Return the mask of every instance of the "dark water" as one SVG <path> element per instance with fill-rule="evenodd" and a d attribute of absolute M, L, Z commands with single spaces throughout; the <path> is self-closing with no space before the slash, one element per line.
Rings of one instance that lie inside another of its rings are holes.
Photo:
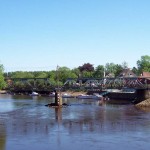
<path fill-rule="evenodd" d="M 136 108 L 130 104 L 109 104 L 99 105 L 98 101 L 92 100 L 63 99 L 63 101 L 72 105 L 66 108 L 58 109 L 45 107 L 45 103 L 46 104 L 53 102 L 53 99 L 44 97 L 15 96 L 7 95 L 0 95 L 0 150 L 28 150 L 32 149 L 39 150 L 79 150 L 83 149 L 88 150 L 114 150 L 118 149 L 125 150 L 149 150 L 150 146 L 150 110 L 140 110 Z"/>

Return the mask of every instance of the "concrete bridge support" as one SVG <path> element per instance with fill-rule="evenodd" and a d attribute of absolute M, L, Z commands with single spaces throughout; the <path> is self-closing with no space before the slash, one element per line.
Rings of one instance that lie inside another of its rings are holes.
<path fill-rule="evenodd" d="M 150 89 L 137 89 L 136 91 L 137 101 L 142 101 L 150 98 Z"/>

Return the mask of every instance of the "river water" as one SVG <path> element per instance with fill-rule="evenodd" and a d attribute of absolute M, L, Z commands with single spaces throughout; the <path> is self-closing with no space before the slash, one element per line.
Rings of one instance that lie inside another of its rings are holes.
<path fill-rule="evenodd" d="M 0 150 L 28 150 L 32 149 L 37 150 L 79 150 L 83 149 L 88 150 L 114 150 L 118 149 L 125 150 L 149 150 L 150 146 L 150 110 L 141 110 L 136 108 L 131 104 L 119 103 L 115 104 L 111 102 L 101 105 L 97 100 L 89 100 L 67 99 L 63 99 L 63 101 L 71 105 L 60 109 L 46 107 L 45 105 L 54 101 L 54 98 L 44 97 L 16 96 L 7 95 L 0 95 Z"/>

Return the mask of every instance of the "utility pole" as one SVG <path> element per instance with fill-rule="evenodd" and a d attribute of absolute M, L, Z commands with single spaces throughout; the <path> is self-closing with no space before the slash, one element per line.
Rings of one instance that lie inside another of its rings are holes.
<path fill-rule="evenodd" d="M 105 70 L 105 65 L 104 68 L 104 79 L 106 75 Z"/>
<path fill-rule="evenodd" d="M 106 76 L 105 67 L 104 65 L 104 70 L 103 79 L 104 77 L 103 83 L 103 87 L 101 88 L 105 88 L 106 78 L 105 79 Z"/>

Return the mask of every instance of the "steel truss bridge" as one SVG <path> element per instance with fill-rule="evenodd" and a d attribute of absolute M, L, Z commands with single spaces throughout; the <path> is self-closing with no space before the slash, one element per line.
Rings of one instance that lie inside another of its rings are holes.
<path fill-rule="evenodd" d="M 30 90 L 28 91 L 38 90 L 42 91 L 42 90 L 44 91 L 51 90 L 52 87 L 51 84 L 49 80 L 49 78 L 8 78 L 9 79 L 6 79 L 7 84 L 8 82 L 8 89 L 11 90 L 19 90 L 26 91 Z"/>
<path fill-rule="evenodd" d="M 126 77 L 122 78 L 68 78 L 64 84 L 65 85 L 61 88 L 70 89 L 70 88 L 73 89 L 120 89 L 126 87 L 126 88 L 141 89 L 150 89 L 150 77 Z M 9 78 L 11 79 L 6 79 L 6 80 L 8 84 L 8 89 L 25 90 L 30 90 L 49 91 L 57 87 L 52 86 L 52 85 L 49 80 L 49 78 Z"/>
<path fill-rule="evenodd" d="M 92 88 L 96 88 L 113 89 L 120 89 L 126 87 L 126 88 L 143 89 L 150 89 L 150 77 L 122 77 L 120 78 L 75 78 L 68 78 L 66 82 L 65 81 L 64 86 L 75 88 L 78 87 Z"/>

